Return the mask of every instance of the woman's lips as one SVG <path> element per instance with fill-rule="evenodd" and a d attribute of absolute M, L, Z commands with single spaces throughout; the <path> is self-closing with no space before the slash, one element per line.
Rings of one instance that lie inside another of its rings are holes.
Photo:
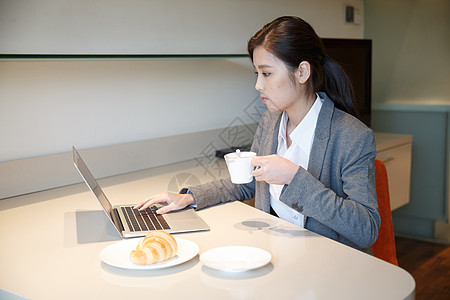
<path fill-rule="evenodd" d="M 268 100 L 268 98 L 261 96 L 262 102 L 263 103 L 267 102 Z"/>

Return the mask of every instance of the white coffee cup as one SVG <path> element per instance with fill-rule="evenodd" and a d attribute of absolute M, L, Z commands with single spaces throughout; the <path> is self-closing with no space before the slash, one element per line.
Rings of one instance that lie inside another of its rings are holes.
<path fill-rule="evenodd" d="M 252 173 L 253 169 L 251 165 L 251 159 L 257 154 L 254 152 L 240 152 L 238 149 L 236 152 L 230 153 L 224 156 L 230 175 L 232 182 L 236 184 L 242 184 L 251 182 L 253 179 Z"/>

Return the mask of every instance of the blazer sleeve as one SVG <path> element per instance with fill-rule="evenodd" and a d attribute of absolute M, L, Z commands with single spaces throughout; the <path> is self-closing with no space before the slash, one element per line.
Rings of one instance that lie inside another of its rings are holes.
<path fill-rule="evenodd" d="M 233 184 L 230 179 L 221 179 L 212 181 L 211 182 L 189 188 L 192 193 L 197 205 L 197 209 L 204 208 L 213 205 L 230 201 L 241 200 L 249 200 L 253 198 L 255 194 L 255 180 L 247 184 Z M 265 142 L 263 140 L 265 136 L 264 131 L 267 127 L 269 123 L 273 122 L 273 115 L 266 111 L 262 116 L 253 139 L 251 150 L 253 152 L 260 153 L 260 144 Z"/>
<path fill-rule="evenodd" d="M 348 126 L 344 134 L 335 134 L 329 139 L 325 156 L 322 167 L 317 178 L 307 171 L 300 167 L 294 178 L 285 188 L 279 200 L 302 213 L 313 220 L 309 220 L 314 228 L 307 228 L 328 236 L 333 236 L 332 232 L 320 232 L 330 230 L 335 231 L 334 235 L 339 240 L 343 237 L 359 248 L 364 249 L 369 247 L 376 241 L 380 224 L 380 219 L 376 197 L 374 161 L 376 154 L 375 143 L 372 131 L 368 128 L 348 131 Z"/>

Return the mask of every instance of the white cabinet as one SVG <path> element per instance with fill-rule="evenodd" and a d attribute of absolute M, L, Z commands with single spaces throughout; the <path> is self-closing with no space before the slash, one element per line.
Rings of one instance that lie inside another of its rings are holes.
<path fill-rule="evenodd" d="M 384 162 L 385 163 L 388 175 L 390 197 L 391 203 L 391 210 L 394 210 L 410 202 L 411 163 L 412 151 L 412 135 L 405 135 L 385 133 L 380 133 L 376 132 L 375 134 L 376 148 L 378 153 L 376 158 Z"/>

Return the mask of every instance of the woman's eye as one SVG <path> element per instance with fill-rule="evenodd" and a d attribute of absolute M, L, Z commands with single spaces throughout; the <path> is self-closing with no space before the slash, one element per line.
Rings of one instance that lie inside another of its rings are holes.
<path fill-rule="evenodd" d="M 263 72 L 264 73 L 260 73 L 265 77 L 267 77 L 271 75 L 271 73 L 267 73 Z M 257 73 L 256 71 L 255 74 L 258 78 L 259 74 L 258 71 Z"/>

